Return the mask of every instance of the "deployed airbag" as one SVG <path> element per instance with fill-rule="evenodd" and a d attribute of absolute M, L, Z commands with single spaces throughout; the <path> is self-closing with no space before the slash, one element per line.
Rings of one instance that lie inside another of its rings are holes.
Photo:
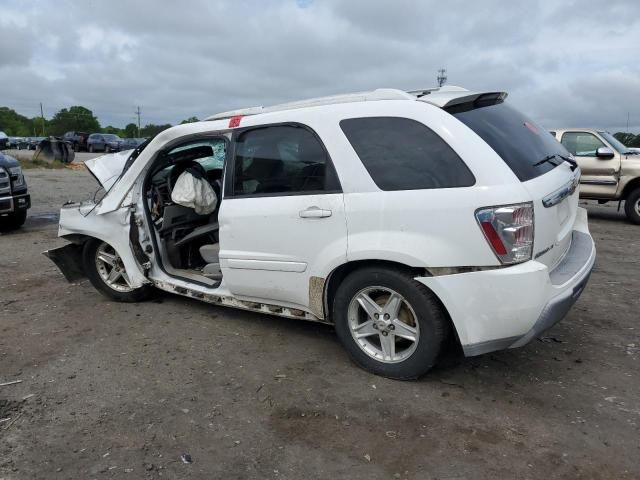
<path fill-rule="evenodd" d="M 171 195 L 172 201 L 177 204 L 194 209 L 197 214 L 202 215 L 207 215 L 213 213 L 216 209 L 218 200 L 215 192 L 207 180 L 196 172 L 189 169 L 183 172 L 178 178 L 173 188 Z"/>

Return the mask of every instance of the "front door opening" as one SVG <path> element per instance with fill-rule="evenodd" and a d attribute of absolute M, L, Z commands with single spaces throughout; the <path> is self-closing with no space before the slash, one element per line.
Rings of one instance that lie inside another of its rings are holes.
<path fill-rule="evenodd" d="M 227 148 L 226 139 L 219 137 L 191 141 L 174 148 L 160 156 L 150 174 L 150 179 L 147 183 L 146 200 L 158 252 L 157 258 L 167 274 L 215 287 L 220 284 L 222 277 L 218 255 L 219 242 L 218 214 L 222 198 L 222 180 Z"/>

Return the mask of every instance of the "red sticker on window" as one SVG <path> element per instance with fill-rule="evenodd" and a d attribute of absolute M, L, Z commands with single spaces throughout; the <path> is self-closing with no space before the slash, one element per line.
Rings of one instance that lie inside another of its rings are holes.
<path fill-rule="evenodd" d="M 242 116 L 233 116 L 235 117 L 231 117 L 229 123 L 229 128 L 235 128 L 240 126 L 240 124 Z"/>

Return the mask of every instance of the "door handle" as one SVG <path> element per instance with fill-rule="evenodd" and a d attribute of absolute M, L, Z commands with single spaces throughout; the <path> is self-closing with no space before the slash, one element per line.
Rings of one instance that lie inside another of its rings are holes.
<path fill-rule="evenodd" d="M 332 210 L 322 209 L 316 206 L 313 206 L 299 212 L 300 218 L 324 218 L 332 216 Z"/>

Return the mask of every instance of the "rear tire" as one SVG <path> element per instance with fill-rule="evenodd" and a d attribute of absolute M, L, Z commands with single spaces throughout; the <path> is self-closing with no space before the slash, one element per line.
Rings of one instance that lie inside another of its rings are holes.
<path fill-rule="evenodd" d="M 97 239 L 93 239 L 86 242 L 83 251 L 83 263 L 86 274 L 93 286 L 101 293 L 111 299 L 121 302 L 140 302 L 152 297 L 154 293 L 154 288 L 148 284 L 138 288 L 133 288 L 128 285 L 128 276 L 117 252 L 107 243 Z"/>
<path fill-rule="evenodd" d="M 427 373 L 434 365 L 440 352 L 448 330 L 446 314 L 434 294 L 423 285 L 414 280 L 411 274 L 391 268 L 367 267 L 353 272 L 347 276 L 339 287 L 333 303 L 333 316 L 338 337 L 353 360 L 361 367 L 377 375 L 400 380 L 416 379 Z"/>
<path fill-rule="evenodd" d="M 629 221 L 635 224 L 640 224 L 640 188 L 635 188 L 627 197 L 625 201 L 625 213 Z"/>

